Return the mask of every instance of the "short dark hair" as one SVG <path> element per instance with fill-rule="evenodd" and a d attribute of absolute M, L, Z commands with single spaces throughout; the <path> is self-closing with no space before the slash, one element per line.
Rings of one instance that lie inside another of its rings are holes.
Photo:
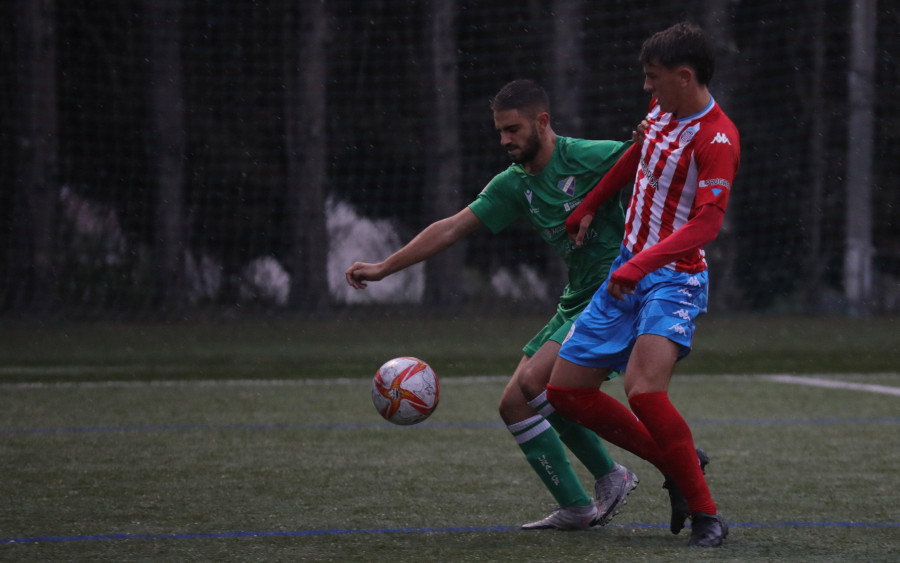
<path fill-rule="evenodd" d="M 702 85 L 708 85 L 712 78 L 715 67 L 715 51 L 706 33 L 698 26 L 684 21 L 654 34 L 643 43 L 639 59 L 642 65 L 653 64 L 659 64 L 671 70 L 679 66 L 684 65 L 691 67 L 694 71 L 698 82 Z"/>
<path fill-rule="evenodd" d="M 526 79 L 520 79 L 507 83 L 494 97 L 489 104 L 492 111 L 518 110 L 524 113 L 534 116 L 541 112 L 549 112 L 549 97 L 543 88 L 534 81 Z"/>

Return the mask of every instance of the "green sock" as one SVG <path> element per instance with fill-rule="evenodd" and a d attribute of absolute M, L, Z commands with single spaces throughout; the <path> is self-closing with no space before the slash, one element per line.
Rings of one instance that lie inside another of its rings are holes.
<path fill-rule="evenodd" d="M 615 464 L 601 440 L 597 434 L 586 428 L 563 417 L 548 403 L 545 392 L 528 403 L 546 419 L 558 433 L 560 439 L 585 466 L 596 480 L 605 475 L 614 468 Z"/>
<path fill-rule="evenodd" d="M 543 417 L 536 416 L 507 427 L 513 435 L 528 461 L 560 507 L 574 506 L 588 506 L 591 500 L 579 480 L 572 467 L 557 433 Z"/>

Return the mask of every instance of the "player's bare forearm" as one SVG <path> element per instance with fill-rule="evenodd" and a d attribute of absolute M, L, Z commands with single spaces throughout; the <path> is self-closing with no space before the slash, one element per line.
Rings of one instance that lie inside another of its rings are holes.
<path fill-rule="evenodd" d="M 427 227 L 402 248 L 380 263 L 373 264 L 356 262 L 346 271 L 345 276 L 351 286 L 358 289 L 365 289 L 367 281 L 377 281 L 438 254 L 478 228 L 482 224 L 470 209 L 466 208 L 457 214 L 435 222 Z"/>
<path fill-rule="evenodd" d="M 436 254 L 443 249 L 438 245 L 431 244 L 434 239 L 420 235 L 412 241 L 382 262 L 376 263 L 368 263 L 356 262 L 344 273 L 348 284 L 357 289 L 365 289 L 368 281 L 379 281 L 392 274 L 411 266 Z"/>

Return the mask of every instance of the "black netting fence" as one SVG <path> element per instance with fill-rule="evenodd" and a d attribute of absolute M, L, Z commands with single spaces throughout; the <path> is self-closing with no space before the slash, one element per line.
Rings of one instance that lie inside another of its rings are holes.
<path fill-rule="evenodd" d="M 900 161 L 900 9 L 888 2 L 737 0 L 667 2 L 546 0 L 502 4 L 484 1 L 328 1 L 160 0 L 105 2 L 94 0 L 25 1 L 2 3 L 0 123 L 0 314 L 117 315 L 134 316 L 253 303 L 265 308 L 307 310 L 368 303 L 552 302 L 563 282 L 557 263 L 524 224 L 497 235 L 476 232 L 443 270 L 453 276 L 428 276 L 424 264 L 358 292 L 347 287 L 342 273 L 355 260 L 382 260 L 429 222 L 464 207 L 507 162 L 493 127 L 488 101 L 507 80 L 535 78 L 551 92 L 553 128 L 562 135 L 625 140 L 648 106 L 637 50 L 648 35 L 684 18 L 704 26 L 716 40 L 720 63 L 710 89 L 742 132 L 742 161 L 724 232 L 708 249 L 717 311 L 900 311 L 900 224 L 898 220 Z"/>

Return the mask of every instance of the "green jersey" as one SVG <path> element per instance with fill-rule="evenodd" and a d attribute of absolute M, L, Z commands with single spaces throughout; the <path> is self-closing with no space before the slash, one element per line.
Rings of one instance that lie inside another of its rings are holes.
<path fill-rule="evenodd" d="M 550 162 L 540 173 L 534 175 L 527 173 L 522 165 L 514 164 L 493 178 L 469 207 L 482 222 L 494 233 L 500 232 L 521 218 L 525 218 L 564 261 L 568 268 L 569 280 L 559 302 L 559 312 L 569 315 L 579 312 L 588 302 L 607 276 L 612 263 L 618 254 L 624 230 L 624 214 L 619 198 L 612 198 L 598 209 L 582 247 L 576 247 L 566 232 L 565 221 L 568 216 L 618 159 L 631 143 L 625 142 L 588 140 L 557 136 L 556 143 Z"/>

